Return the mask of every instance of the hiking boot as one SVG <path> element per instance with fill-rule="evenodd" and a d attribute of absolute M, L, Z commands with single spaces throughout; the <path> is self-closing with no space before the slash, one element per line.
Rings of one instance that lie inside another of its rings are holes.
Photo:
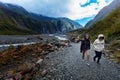
<path fill-rule="evenodd" d="M 86 60 L 82 59 L 83 62 Z"/>
<path fill-rule="evenodd" d="M 88 66 L 91 64 L 87 63 Z"/>
<path fill-rule="evenodd" d="M 98 61 L 97 64 L 100 64 Z"/>

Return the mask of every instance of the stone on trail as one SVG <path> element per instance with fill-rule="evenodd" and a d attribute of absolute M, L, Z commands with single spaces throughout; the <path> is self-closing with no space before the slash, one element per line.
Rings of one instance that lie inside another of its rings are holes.
<path fill-rule="evenodd" d="M 41 73 L 42 78 L 43 77 L 46 76 L 47 72 L 47 70 L 43 70 Z"/>
<path fill-rule="evenodd" d="M 37 64 L 39 64 L 43 62 L 43 59 L 39 59 L 36 63 Z"/>

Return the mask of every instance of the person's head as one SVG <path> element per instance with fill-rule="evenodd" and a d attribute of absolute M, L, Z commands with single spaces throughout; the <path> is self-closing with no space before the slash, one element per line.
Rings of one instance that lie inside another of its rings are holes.
<path fill-rule="evenodd" d="M 90 38 L 89 34 L 85 34 L 84 38 L 85 40 L 89 40 Z"/>
<path fill-rule="evenodd" d="M 100 41 L 104 40 L 104 35 L 103 34 L 99 34 L 98 37 L 98 38 Z"/>

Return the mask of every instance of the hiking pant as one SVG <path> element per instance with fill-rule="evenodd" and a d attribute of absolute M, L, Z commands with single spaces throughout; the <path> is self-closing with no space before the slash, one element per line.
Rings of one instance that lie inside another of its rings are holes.
<path fill-rule="evenodd" d="M 90 54 L 90 50 L 83 50 L 82 53 L 82 58 L 83 60 L 86 54 L 87 61 L 89 62 L 90 61 L 89 58 Z"/>
<path fill-rule="evenodd" d="M 97 61 L 98 64 L 100 60 L 102 55 L 102 52 L 95 51 L 96 56 L 95 54 L 94 59 L 95 61 L 97 57 L 98 58 Z"/>

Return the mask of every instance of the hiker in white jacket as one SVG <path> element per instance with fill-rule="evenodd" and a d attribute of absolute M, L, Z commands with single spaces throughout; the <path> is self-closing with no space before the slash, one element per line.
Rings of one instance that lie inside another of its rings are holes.
<path fill-rule="evenodd" d="M 104 39 L 104 35 L 103 34 L 99 34 L 97 39 L 94 41 L 93 45 L 95 52 L 96 55 L 95 55 L 93 59 L 95 62 L 97 57 L 98 58 L 97 61 L 98 65 L 99 64 L 102 54 L 103 49 L 104 50 L 105 43 Z"/>

